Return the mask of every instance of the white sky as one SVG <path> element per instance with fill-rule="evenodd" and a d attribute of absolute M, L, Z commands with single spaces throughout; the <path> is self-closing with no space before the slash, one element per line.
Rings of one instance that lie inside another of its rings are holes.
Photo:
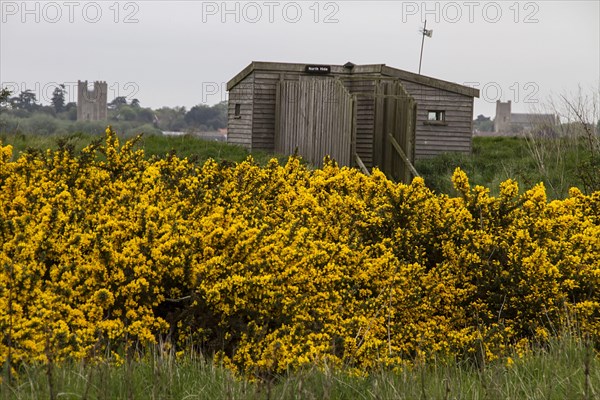
<path fill-rule="evenodd" d="M 468 82 L 482 90 L 480 99 L 475 99 L 475 115 L 495 116 L 495 100 L 513 100 L 513 112 L 527 112 L 553 95 L 577 90 L 578 85 L 588 88 L 600 88 L 600 1 L 264 1 L 26 1 L 0 1 L 0 85 L 15 90 L 32 89 L 43 102 L 48 103 L 55 85 L 66 82 L 71 101 L 76 101 L 76 80 L 107 80 L 110 100 L 118 95 L 136 98 L 146 107 L 209 105 L 226 99 L 225 83 L 253 60 L 327 64 L 343 64 L 348 60 L 360 65 L 381 63 L 414 72 L 418 70 L 421 37 L 419 30 L 427 17 L 427 28 L 434 30 L 433 37 L 425 40 L 422 74 L 463 84 Z"/>

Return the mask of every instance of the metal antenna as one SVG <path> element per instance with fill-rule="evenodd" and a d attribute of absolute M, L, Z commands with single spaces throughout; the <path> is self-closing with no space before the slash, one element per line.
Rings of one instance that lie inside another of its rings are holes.
<path fill-rule="evenodd" d="M 419 68 L 419 75 L 421 74 L 421 70 L 422 60 L 423 51 L 425 36 L 427 36 L 431 38 L 433 33 L 433 30 L 427 30 L 426 27 L 426 21 L 427 23 L 426 19 L 424 22 L 424 26 L 422 32 L 422 42 L 420 55 Z"/>

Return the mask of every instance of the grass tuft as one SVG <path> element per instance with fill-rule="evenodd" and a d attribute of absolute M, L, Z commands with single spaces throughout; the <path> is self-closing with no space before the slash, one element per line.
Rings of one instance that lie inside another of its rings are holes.
<path fill-rule="evenodd" d="M 192 353 L 177 358 L 171 353 L 151 351 L 140 359 L 118 366 L 108 363 L 89 365 L 83 362 L 55 365 L 53 388 L 57 399 L 197 399 L 396 399 L 480 399 L 533 400 L 596 399 L 600 394 L 600 360 L 588 343 L 571 335 L 559 338 L 553 338 L 545 346 L 536 348 L 522 358 L 515 354 L 511 358 L 496 360 L 479 369 L 468 361 L 443 358 L 431 363 L 408 365 L 395 370 L 385 367 L 367 376 L 357 376 L 350 371 L 310 367 L 262 382 L 253 382 L 235 376 L 225 368 Z M 51 389 L 47 379 L 45 365 L 30 365 L 21 367 L 18 379 L 10 385 L 5 381 L 0 388 L 1 399 L 50 399 Z"/>

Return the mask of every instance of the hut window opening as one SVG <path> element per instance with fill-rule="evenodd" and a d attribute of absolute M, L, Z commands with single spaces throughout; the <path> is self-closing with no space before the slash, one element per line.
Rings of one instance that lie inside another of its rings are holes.
<path fill-rule="evenodd" d="M 441 110 L 429 110 L 427 116 L 427 120 L 423 122 L 425 123 L 423 124 L 430 125 L 443 125 L 443 126 L 447 125 L 446 119 L 445 116 L 445 111 Z"/>
<path fill-rule="evenodd" d="M 241 105 L 238 103 L 236 103 L 235 106 L 234 117 L 237 118 L 241 118 Z"/>
<path fill-rule="evenodd" d="M 445 120 L 445 111 L 437 110 L 433 111 L 428 111 L 428 121 L 433 122 L 444 122 Z"/>

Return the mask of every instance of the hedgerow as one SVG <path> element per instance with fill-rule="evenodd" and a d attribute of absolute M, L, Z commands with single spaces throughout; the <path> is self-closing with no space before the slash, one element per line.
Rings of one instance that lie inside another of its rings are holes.
<path fill-rule="evenodd" d="M 370 177 L 326 159 L 323 169 L 311 170 L 293 156 L 282 166 L 275 159 L 262 168 L 250 158 L 239 164 L 207 162 L 200 166 L 175 156 L 147 160 L 132 140 L 122 145 L 109 127 L 105 139 L 74 155 L 67 147 L 44 153 L 27 152 L 12 161 L 11 146 L 0 147 L 0 362 L 17 370 L 23 363 L 65 360 L 119 360 L 155 342 L 177 351 L 201 351 L 245 376 L 258 377 L 314 364 L 345 367 L 362 374 L 382 366 L 397 366 L 442 355 L 490 360 L 526 350 L 532 343 L 543 343 L 567 325 L 597 342 L 600 332 L 600 191 L 587 196 L 574 188 L 567 199 L 548 202 L 542 183 L 520 194 L 516 181 L 502 182 L 499 197 L 491 197 L 487 188 L 470 186 L 466 174 L 457 168 L 453 177 L 457 197 L 435 194 L 417 177 L 409 185 L 392 182 L 376 169 Z"/>

